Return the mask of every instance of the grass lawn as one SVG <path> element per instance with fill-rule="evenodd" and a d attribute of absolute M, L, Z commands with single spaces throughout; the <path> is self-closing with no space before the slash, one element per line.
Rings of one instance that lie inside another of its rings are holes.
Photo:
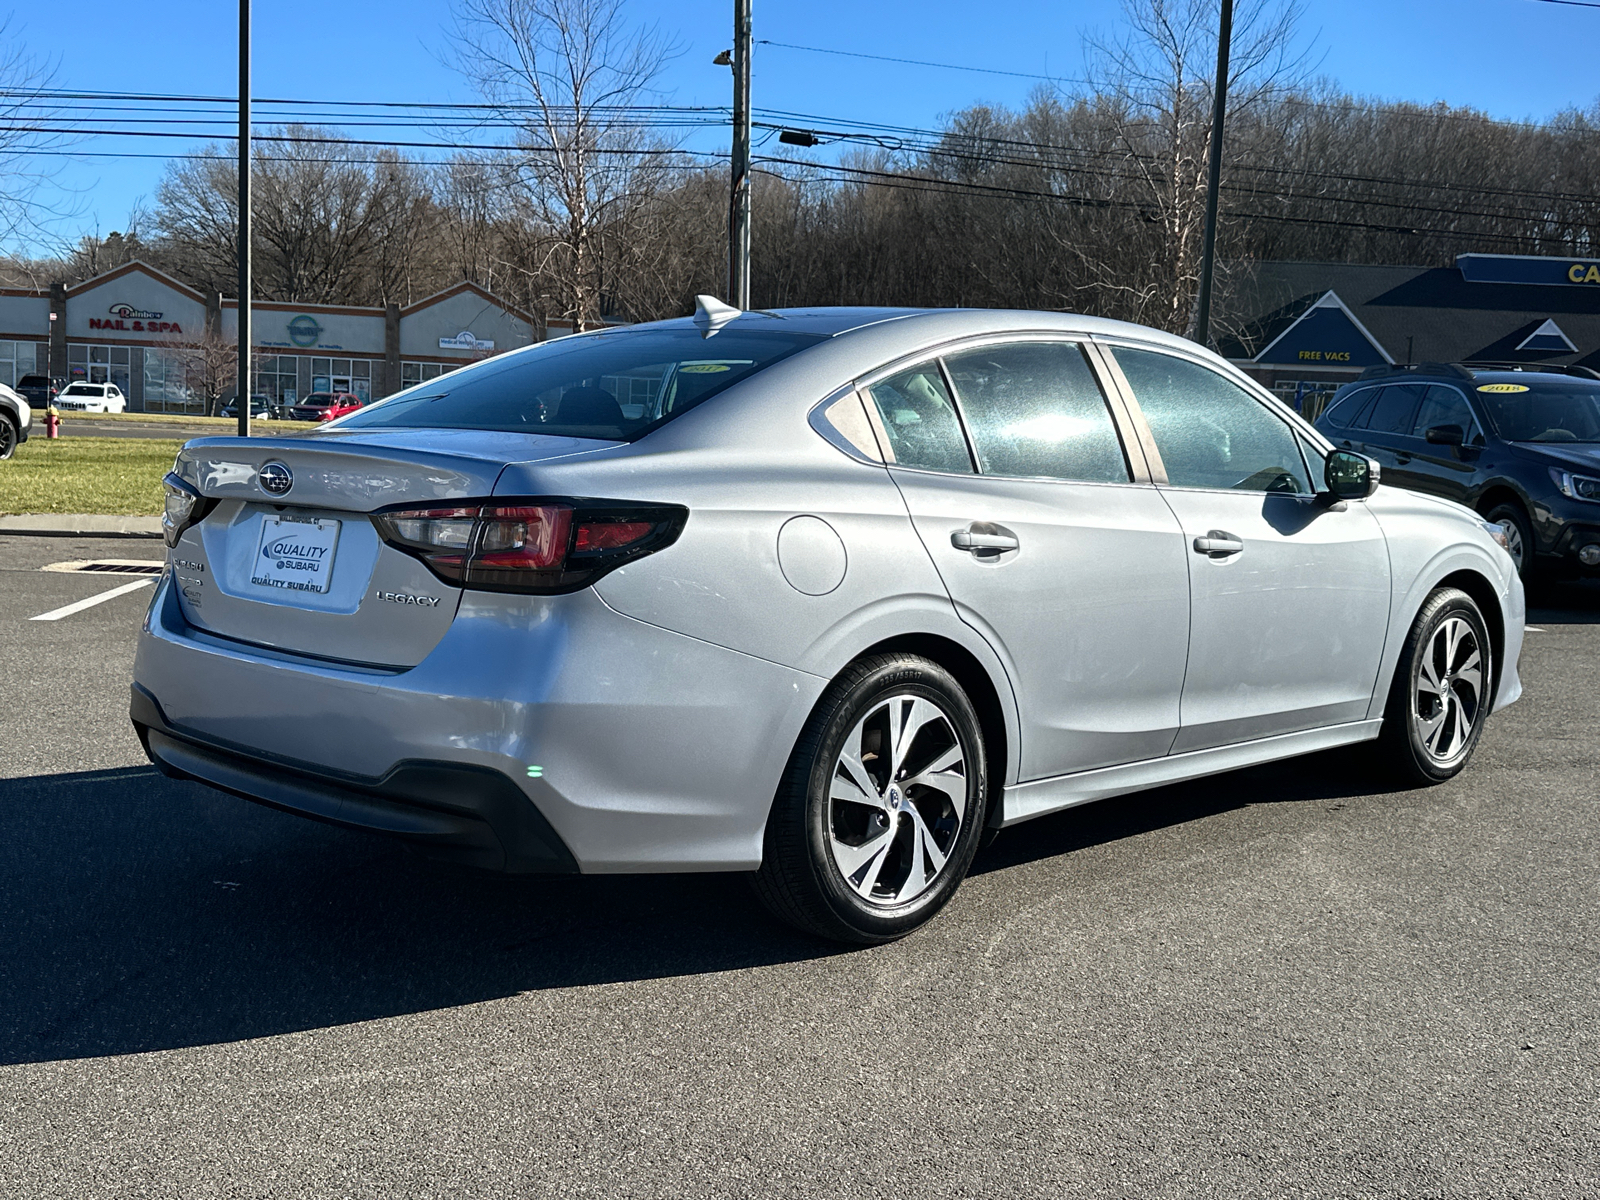
<path fill-rule="evenodd" d="M 11 460 L 0 461 L 0 514 L 55 513 L 129 515 L 158 515 L 163 508 L 162 477 L 171 467 L 183 439 L 69 437 L 48 441 L 41 432 L 17 449 Z"/>

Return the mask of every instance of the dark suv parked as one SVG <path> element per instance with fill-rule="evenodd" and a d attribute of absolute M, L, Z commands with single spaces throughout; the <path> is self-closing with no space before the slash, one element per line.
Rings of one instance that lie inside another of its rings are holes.
<path fill-rule="evenodd" d="M 60 390 L 60 384 L 46 375 L 40 374 L 24 375 L 19 381 L 15 390 L 28 401 L 30 408 L 46 409 L 54 399 Z"/>
<path fill-rule="evenodd" d="M 1339 389 L 1315 424 L 1336 446 L 1355 450 L 1380 462 L 1383 482 L 1457 501 L 1506 526 L 1511 551 L 1525 579 L 1541 568 L 1600 574 L 1600 374 L 1581 367 L 1543 368 L 1535 366 L 1423 364 L 1416 366 L 1371 368 L 1357 381 Z"/>

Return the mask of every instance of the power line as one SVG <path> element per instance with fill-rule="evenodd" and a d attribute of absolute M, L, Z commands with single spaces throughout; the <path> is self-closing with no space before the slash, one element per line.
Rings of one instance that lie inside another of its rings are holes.
<path fill-rule="evenodd" d="M 858 58 L 925 67 L 1033 79 L 1052 82 L 1089 83 L 1086 80 L 966 65 L 917 60 L 836 49 L 805 46 L 760 39 L 757 44 L 792 50 Z"/>
<path fill-rule="evenodd" d="M 1595 2 L 1595 0 L 1540 0 L 1540 2 L 1559 4 L 1571 6 L 1590 8 L 1600 8 L 1600 2 Z"/>

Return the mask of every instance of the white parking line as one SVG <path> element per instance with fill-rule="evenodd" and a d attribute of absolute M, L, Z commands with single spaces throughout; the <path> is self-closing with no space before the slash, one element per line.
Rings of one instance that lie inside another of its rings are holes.
<path fill-rule="evenodd" d="M 1529 626 L 1525 626 L 1525 632 L 1536 633 L 1542 633 L 1547 631 L 1542 628 Z"/>
<path fill-rule="evenodd" d="M 69 616 L 117 597 L 152 585 L 156 581 L 147 578 L 123 585 L 62 607 L 30 618 L 33 621 L 55 621 Z"/>

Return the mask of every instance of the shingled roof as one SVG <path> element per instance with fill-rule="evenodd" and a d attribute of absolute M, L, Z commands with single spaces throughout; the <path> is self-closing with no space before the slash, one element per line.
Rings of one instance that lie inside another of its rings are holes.
<path fill-rule="evenodd" d="M 1276 364 L 1261 353 L 1332 291 L 1356 320 L 1397 361 L 1521 361 L 1600 366 L 1600 287 L 1563 287 L 1465 281 L 1459 268 L 1328 263 L 1261 262 L 1235 265 L 1226 314 L 1235 331 L 1223 339 L 1220 349 L 1230 359 L 1262 365 L 1306 365 L 1302 363 Z M 1551 321 L 1561 337 L 1553 336 L 1546 323 Z"/>

